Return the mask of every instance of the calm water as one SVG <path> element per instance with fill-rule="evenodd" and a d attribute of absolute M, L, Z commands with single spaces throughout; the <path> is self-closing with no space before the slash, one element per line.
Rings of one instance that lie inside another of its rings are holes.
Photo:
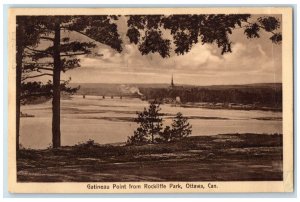
<path fill-rule="evenodd" d="M 136 99 L 122 98 L 108 99 L 104 99 L 94 96 L 88 96 L 84 99 L 80 96 L 74 96 L 69 100 L 62 100 L 61 105 L 61 123 L 62 145 L 73 145 L 91 139 L 99 143 L 109 143 L 122 142 L 126 141 L 128 136 L 132 135 L 137 125 L 129 120 L 136 117 L 136 111 L 142 111 L 144 107 L 148 106 L 147 102 Z M 219 109 L 188 108 L 176 107 L 169 105 L 161 105 L 162 112 L 166 114 L 164 121 L 164 126 L 172 123 L 171 117 L 180 111 L 183 115 L 191 117 L 190 122 L 192 126 L 192 135 L 214 135 L 228 133 L 282 133 L 282 113 L 278 112 L 260 111 L 227 110 Z M 22 106 L 21 112 L 36 116 L 21 118 L 20 142 L 24 148 L 45 148 L 51 145 L 51 101 L 43 104 Z M 270 119 L 268 120 L 256 120 L 262 118 Z"/>

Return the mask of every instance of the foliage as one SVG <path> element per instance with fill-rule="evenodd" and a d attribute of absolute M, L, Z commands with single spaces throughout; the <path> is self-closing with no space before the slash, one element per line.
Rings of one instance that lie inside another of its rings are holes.
<path fill-rule="evenodd" d="M 282 34 L 279 32 L 274 32 L 281 27 L 280 26 L 279 20 L 274 17 L 270 16 L 266 16 L 264 17 L 259 17 L 256 23 L 251 24 L 251 23 L 248 24 L 245 29 L 244 32 L 246 34 L 247 38 L 258 38 L 260 37 L 259 33 L 261 29 L 265 30 L 267 32 L 271 33 L 272 35 L 270 38 L 271 41 L 276 44 L 280 43 L 282 40 Z"/>
<path fill-rule="evenodd" d="M 49 82 L 46 84 L 41 83 L 43 82 L 38 82 L 34 81 L 32 82 L 23 82 L 21 85 L 21 95 L 20 100 L 22 104 L 29 104 L 34 102 L 34 101 L 43 97 L 47 100 L 51 98 L 52 94 L 52 86 L 51 81 L 47 81 Z"/>
<path fill-rule="evenodd" d="M 275 43 L 279 43 L 282 38 L 280 32 L 275 32 L 280 26 L 279 20 L 274 17 L 261 17 L 257 19 L 257 22 L 250 22 L 251 15 L 247 14 L 231 14 L 227 15 L 221 14 L 212 14 L 208 15 L 171 15 L 167 16 L 163 15 L 130 15 L 127 22 L 129 29 L 128 27 L 127 35 L 131 43 L 138 45 L 140 52 L 144 55 L 150 53 L 159 53 L 164 58 L 170 56 L 170 52 L 173 46 L 175 47 L 174 51 L 177 55 L 188 53 L 194 44 L 198 43 L 207 44 L 216 44 L 221 50 L 222 54 L 232 51 L 231 46 L 232 43 L 229 37 L 234 29 L 239 28 L 244 28 L 245 35 L 249 38 L 259 38 L 259 33 L 262 29 L 272 34 L 270 39 Z M 161 31 L 165 29 L 165 33 Z M 170 44 L 172 40 L 174 44 Z"/>
<path fill-rule="evenodd" d="M 174 118 L 171 127 L 170 126 L 166 126 L 162 132 L 160 134 L 161 142 L 172 142 L 179 141 L 186 137 L 190 135 L 192 131 L 192 126 L 189 124 L 188 119 L 189 118 L 183 117 L 182 113 L 178 112 Z"/>
<path fill-rule="evenodd" d="M 170 126 L 166 126 L 162 132 L 160 134 L 161 142 L 170 142 L 172 138 L 172 135 L 173 131 Z"/>
<path fill-rule="evenodd" d="M 128 136 L 127 144 L 132 145 L 141 145 L 146 144 L 150 142 L 148 138 L 147 137 L 148 135 L 146 130 L 140 126 L 141 127 L 139 127 L 134 131 L 134 135 L 129 137 Z"/>
<path fill-rule="evenodd" d="M 192 126 L 189 124 L 188 119 L 189 118 L 183 117 L 182 113 L 178 112 L 173 120 L 172 126 L 172 130 L 171 134 L 170 141 L 175 141 L 180 140 L 190 135 L 192 131 Z"/>
<path fill-rule="evenodd" d="M 160 116 L 159 112 L 161 109 L 158 103 L 154 102 L 151 102 L 147 110 L 145 107 L 143 112 L 139 112 L 137 113 L 138 117 L 134 120 L 139 124 L 139 126 L 132 137 L 129 137 L 128 142 L 129 144 L 133 144 L 138 142 L 141 143 L 146 143 L 148 142 L 155 143 L 155 138 L 160 135 L 159 134 L 162 128 L 162 119 Z"/>
<path fill-rule="evenodd" d="M 76 56 L 91 54 L 92 49 L 96 47 L 97 43 L 101 43 L 109 46 L 118 52 L 122 51 L 120 36 L 117 31 L 117 26 L 114 22 L 118 16 L 110 16 L 104 15 L 102 16 L 18 16 L 17 23 L 19 23 L 16 29 L 22 31 L 22 36 L 18 36 L 17 46 L 22 48 L 23 55 L 18 57 L 18 64 L 22 63 L 22 82 L 29 79 L 33 79 L 39 77 L 52 76 L 52 83 L 48 82 L 46 86 L 48 90 L 47 95 L 52 96 L 52 133 L 53 147 L 57 147 L 61 146 L 60 139 L 60 95 L 62 91 L 69 93 L 74 93 L 78 89 L 65 86 L 69 83 L 61 80 L 61 73 L 80 66 L 80 60 Z M 25 85 L 29 91 L 32 86 L 32 92 L 26 92 L 26 95 L 41 94 L 45 93 L 41 83 L 29 83 Z M 88 41 L 81 41 L 71 36 L 81 35 Z M 33 30 L 34 38 L 30 34 L 30 30 Z M 47 87 L 52 86 L 50 91 Z M 38 89 L 38 93 L 33 91 Z M 16 85 L 22 85 L 20 82 Z M 28 40 L 32 43 L 27 43 Z"/>
<path fill-rule="evenodd" d="M 162 132 L 162 120 L 159 113 L 160 109 L 159 104 L 152 102 L 147 110 L 146 107 L 143 112 L 137 112 L 138 116 L 135 121 L 139 123 L 139 127 L 135 130 L 133 136 L 128 137 L 127 144 L 130 145 L 143 145 L 149 143 L 158 143 L 178 141 L 181 140 L 191 134 L 191 127 L 189 123 L 187 118 L 182 115 L 181 113 L 177 113 L 176 117 L 173 119 L 172 128 L 170 126 L 166 126 Z"/>
<path fill-rule="evenodd" d="M 256 103 L 262 106 L 275 107 L 280 107 L 282 104 L 282 90 L 281 86 L 276 87 L 268 86 L 270 87 L 256 86 L 233 86 L 231 87 L 214 87 L 180 87 L 170 90 L 166 88 L 140 88 L 141 93 L 148 99 L 158 99 L 171 98 L 175 99 L 178 95 L 180 98 L 182 103 L 193 102 L 199 102 L 222 103 L 231 103 L 250 104 L 254 104 Z"/>
<path fill-rule="evenodd" d="M 35 102 L 35 100 L 39 100 L 42 99 L 46 101 L 52 98 L 53 86 L 51 79 L 47 83 L 43 83 L 39 81 L 35 81 L 25 82 L 21 83 L 21 94 L 20 98 L 21 104 L 30 104 Z M 68 85 L 71 80 L 70 78 L 69 80 L 65 81 L 63 81 L 60 85 L 61 92 L 63 92 L 71 95 L 75 93 L 79 90 L 80 87 L 69 87 Z"/>
<path fill-rule="evenodd" d="M 121 44 L 122 42 L 117 31 L 117 25 L 112 21 L 117 20 L 117 16 L 17 16 L 17 32 L 21 34 L 21 28 L 23 28 L 22 36 L 18 36 L 17 45 L 22 44 L 24 47 L 24 51 L 22 71 L 22 82 L 24 83 L 30 79 L 29 83 L 22 85 L 27 87 L 26 90 L 29 91 L 31 85 L 33 88 L 31 94 L 36 94 L 37 81 L 36 83 L 33 78 L 49 76 L 53 76 L 54 67 L 54 63 L 53 59 L 56 51 L 53 44 L 55 32 L 54 31 L 56 22 L 60 24 L 60 31 L 63 35 L 60 41 L 59 53 L 60 57 L 60 64 L 59 68 L 61 72 L 66 72 L 66 71 L 80 66 L 80 59 L 76 58 L 77 55 L 91 54 L 91 50 L 95 47 L 97 43 L 102 43 L 107 45 L 120 52 L 122 49 Z M 85 36 L 88 41 L 79 41 L 70 39 L 71 33 Z M 76 88 L 72 89 L 66 86 L 67 83 L 63 81 L 61 84 L 64 87 L 59 89 L 68 93 L 74 93 Z M 43 84 L 38 82 L 40 88 L 50 88 L 50 83 Z M 27 91 L 22 93 L 28 95 Z M 44 47 L 46 43 L 48 47 Z"/>

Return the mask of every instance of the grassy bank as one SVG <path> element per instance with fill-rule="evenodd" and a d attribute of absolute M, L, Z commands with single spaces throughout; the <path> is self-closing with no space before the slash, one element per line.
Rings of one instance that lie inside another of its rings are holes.
<path fill-rule="evenodd" d="M 261 134 L 224 134 L 226 135 L 208 136 L 196 136 L 187 138 L 180 142 L 163 144 L 136 146 L 123 146 L 101 145 L 96 144 L 91 141 L 84 144 L 63 147 L 58 149 L 36 150 L 21 149 L 17 155 L 17 177 L 18 181 L 31 182 L 90 182 L 139 181 L 225 181 L 248 180 L 282 180 L 282 135 L 275 134 L 271 135 Z"/>

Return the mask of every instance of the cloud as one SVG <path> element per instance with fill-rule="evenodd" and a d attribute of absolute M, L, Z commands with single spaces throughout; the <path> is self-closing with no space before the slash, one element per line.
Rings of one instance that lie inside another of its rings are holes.
<path fill-rule="evenodd" d="M 93 51 L 98 54 L 103 54 L 102 57 L 92 55 L 81 58 L 81 67 L 70 71 L 69 75 L 74 76 L 74 81 L 78 79 L 83 82 L 94 82 L 107 81 L 124 83 L 129 82 L 149 82 L 162 83 L 169 82 L 170 76 L 173 72 L 179 83 L 197 83 L 201 84 L 218 82 L 222 83 L 244 83 L 281 81 L 281 45 L 275 45 L 266 37 L 262 36 L 262 38 L 255 40 L 250 40 L 240 36 L 244 34 L 240 30 L 232 34 L 232 53 L 228 53 L 221 55 L 220 50 L 216 45 L 206 44 L 203 45 L 199 43 L 194 45 L 189 53 L 182 55 L 173 54 L 168 58 L 162 58 L 157 54 L 141 55 L 137 46 L 126 42 L 123 47 L 123 51 L 119 53 L 107 46 L 101 45 Z"/>

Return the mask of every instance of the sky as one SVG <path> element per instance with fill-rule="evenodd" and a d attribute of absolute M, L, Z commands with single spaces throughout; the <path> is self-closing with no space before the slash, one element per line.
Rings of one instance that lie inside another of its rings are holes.
<path fill-rule="evenodd" d="M 72 83 L 170 83 L 172 74 L 173 74 L 175 84 L 208 85 L 218 85 L 259 83 L 282 82 L 282 46 L 271 42 L 270 38 L 271 34 L 262 31 L 260 39 L 247 39 L 243 33 L 243 29 L 235 29 L 230 37 L 232 41 L 232 53 L 228 53 L 221 55 L 220 49 L 215 45 L 207 44 L 203 45 L 199 43 L 193 46 L 190 52 L 184 55 L 177 55 L 173 52 L 169 58 L 162 58 L 157 54 L 141 55 L 136 45 L 130 44 L 126 35 L 127 26 L 125 18 L 121 18 L 118 23 L 118 30 L 123 41 L 123 51 L 119 53 L 104 45 L 99 44 L 92 52 L 104 55 L 99 57 L 95 54 L 80 57 L 81 63 L 81 67 L 68 71 L 62 75 L 62 78 L 72 78 Z M 84 41 L 89 39 L 80 39 Z M 257 18 L 258 16 L 252 17 Z"/>

